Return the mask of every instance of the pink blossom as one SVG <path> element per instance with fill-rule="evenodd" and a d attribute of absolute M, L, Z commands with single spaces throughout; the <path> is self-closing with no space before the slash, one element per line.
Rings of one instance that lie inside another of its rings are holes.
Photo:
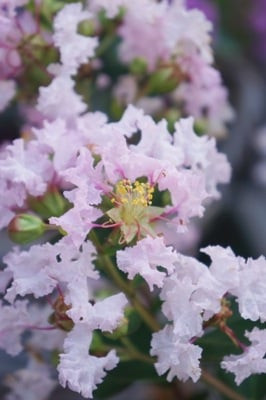
<path fill-rule="evenodd" d="M 180 171 L 175 168 L 170 168 L 163 170 L 163 173 L 159 176 L 158 183 L 159 190 L 169 190 L 173 207 L 177 214 L 177 220 L 181 227 L 187 223 L 189 218 L 196 216 L 202 216 L 204 211 L 203 201 L 208 197 L 205 188 L 206 184 L 204 175 L 201 171 L 184 170 Z"/>
<path fill-rule="evenodd" d="M 259 319 L 264 323 L 266 320 L 266 258 L 262 256 L 255 260 L 249 258 L 246 262 L 242 259 L 239 259 L 240 265 L 240 281 L 239 285 L 232 293 L 237 296 L 237 301 L 239 305 L 239 310 L 241 315 L 244 319 L 248 319 L 255 321 Z"/>
<path fill-rule="evenodd" d="M 223 362 L 221 364 L 222 368 L 227 370 L 235 375 L 235 382 L 239 385 L 248 377 L 251 375 L 256 374 L 266 373 L 266 359 L 264 358 L 266 353 L 266 329 L 260 330 L 255 328 L 250 332 L 246 332 L 246 337 L 251 341 L 251 345 L 247 347 L 243 354 L 239 355 L 232 355 L 224 358 Z"/>
<path fill-rule="evenodd" d="M 55 45 L 60 49 L 61 62 L 65 71 L 72 75 L 76 73 L 78 68 L 81 64 L 86 63 L 88 59 L 94 56 L 94 52 L 98 42 L 97 38 L 86 37 L 77 33 L 78 24 L 84 20 L 90 19 L 93 16 L 87 11 L 82 10 L 82 3 L 76 3 L 74 4 L 67 4 L 56 16 L 54 20 L 54 33 L 53 37 Z"/>
<path fill-rule="evenodd" d="M 60 354 L 60 361 L 58 366 L 59 378 L 60 383 L 64 388 L 68 385 L 70 389 L 79 393 L 86 398 L 92 398 L 92 393 L 96 388 L 98 384 L 102 382 L 107 370 L 113 369 L 119 362 L 114 350 L 110 351 L 105 357 L 98 358 L 87 353 L 92 339 L 92 334 L 84 324 L 76 324 L 72 331 L 68 335 L 64 343 L 64 354 Z"/>
<path fill-rule="evenodd" d="M 41 87 L 39 90 L 40 93 L 38 98 L 37 109 L 39 111 L 46 117 L 52 120 L 58 118 L 69 120 L 73 120 L 77 116 L 86 110 L 87 106 L 82 100 L 81 96 L 77 94 L 74 90 L 74 81 L 67 75 L 63 74 L 54 78 L 52 82 L 46 87 Z"/>
<path fill-rule="evenodd" d="M 139 241 L 134 247 L 128 247 L 124 250 L 117 251 L 117 264 L 120 269 L 128 274 L 129 279 L 133 279 L 139 273 L 147 282 L 152 291 L 154 285 L 158 287 L 162 287 L 166 273 L 158 270 L 157 267 L 161 266 L 169 273 L 173 272 L 174 268 L 174 263 L 177 259 L 176 254 L 171 247 L 166 247 L 162 238 L 159 237 L 153 238 L 149 236 Z"/>
<path fill-rule="evenodd" d="M 209 195 L 215 198 L 220 197 L 216 187 L 218 183 L 228 183 L 231 175 L 231 169 L 225 155 L 218 152 L 216 148 L 216 143 L 213 137 L 212 139 L 205 136 L 200 137 L 194 132 L 193 125 L 194 121 L 192 117 L 186 119 L 182 119 L 175 124 L 174 143 L 176 147 L 182 149 L 184 156 L 184 165 L 193 169 L 199 169 L 205 171 L 206 181 L 206 188 Z"/>
<path fill-rule="evenodd" d="M 10 355 L 14 356 L 20 353 L 22 349 L 22 346 L 20 342 L 20 338 L 21 334 L 25 331 L 30 322 L 30 317 L 27 310 L 27 301 L 23 300 L 18 300 L 12 305 L 4 305 L 1 301 L 0 306 L 0 348 L 6 351 Z"/>
<path fill-rule="evenodd" d="M 53 217 L 49 219 L 50 223 L 62 228 L 67 235 L 67 239 L 69 240 L 69 243 L 74 243 L 76 247 L 80 246 L 86 238 L 88 234 L 93 227 L 93 223 L 102 216 L 102 212 L 94 207 L 88 205 L 85 209 L 81 210 L 75 206 L 60 217 Z"/>
<path fill-rule="evenodd" d="M 188 276 L 182 279 L 176 279 L 171 277 L 165 281 L 160 297 L 164 302 L 162 308 L 164 313 L 170 321 L 173 320 L 173 333 L 188 340 L 195 336 L 201 336 L 203 332 L 202 325 L 203 320 L 201 315 L 202 311 L 201 307 L 200 307 L 191 300 L 192 295 L 197 288 L 197 285 L 193 284 L 190 277 Z"/>
<path fill-rule="evenodd" d="M 184 54 L 179 57 L 178 62 L 183 72 L 188 76 L 189 80 L 182 82 L 173 94 L 173 98 L 177 101 L 181 101 L 185 103 L 185 110 L 188 115 L 192 115 L 197 119 L 202 119 L 207 125 L 207 130 L 209 134 L 217 136 L 223 135 L 225 130 L 225 124 L 232 121 L 234 113 L 228 101 L 228 94 L 226 90 L 222 85 L 222 80 L 219 72 L 212 66 L 205 62 L 193 48 L 186 47 Z"/>
<path fill-rule="evenodd" d="M 35 135 L 38 143 L 41 144 L 43 150 L 48 156 L 52 156 L 52 161 L 55 171 L 60 174 L 64 170 L 72 165 L 76 159 L 78 151 L 81 145 L 81 142 L 77 136 L 72 130 L 67 127 L 65 120 L 59 118 L 51 122 L 44 121 L 43 127 L 38 129 L 33 129 L 33 132 Z"/>
<path fill-rule="evenodd" d="M 118 294 L 107 297 L 105 299 L 98 301 L 93 305 L 91 304 L 84 298 L 81 304 L 83 308 L 83 313 L 77 313 L 74 308 L 75 306 L 74 302 L 72 303 L 73 307 L 69 310 L 67 314 L 73 319 L 75 323 L 82 323 L 86 324 L 87 328 L 94 329 L 99 329 L 105 332 L 110 332 L 114 330 L 119 324 L 123 317 L 124 313 L 124 309 L 128 302 L 127 299 L 123 293 L 118 293 Z"/>
<path fill-rule="evenodd" d="M 233 292 L 239 287 L 240 281 L 240 269 L 239 258 L 237 258 L 233 252 L 229 247 L 225 248 L 218 246 L 208 246 L 200 251 L 210 256 L 212 262 L 209 268 L 209 270 L 214 278 L 224 287 L 224 292 Z"/>
<path fill-rule="evenodd" d="M 35 141 L 27 143 L 22 139 L 16 139 L 13 143 L 6 148 L 6 157 L 0 160 L 1 179 L 10 182 L 10 186 L 22 185 L 29 194 L 36 196 L 43 194 L 47 187 L 47 183 L 51 179 L 52 175 L 51 161 L 48 158 L 47 154 L 45 154 Z"/>
<path fill-rule="evenodd" d="M 123 24 L 120 29 L 119 32 L 123 40 L 120 49 L 120 54 L 123 61 L 127 63 L 131 62 L 134 58 L 142 58 L 147 61 L 150 70 L 154 70 L 160 60 L 168 60 L 172 54 L 177 54 L 181 51 L 186 43 L 192 43 L 198 50 L 203 58 L 210 62 L 212 58 L 210 47 L 210 35 L 211 25 L 200 11 L 196 10 L 185 10 L 181 4 L 177 3 L 170 5 L 165 2 L 157 3 L 145 1 L 145 5 L 150 10 L 147 13 L 142 10 L 138 13 L 136 12 L 138 7 L 129 5 Z"/>
<path fill-rule="evenodd" d="M 56 264 L 56 248 L 49 243 L 42 245 L 37 245 L 33 246 L 27 251 L 19 251 L 18 248 L 14 248 L 11 252 L 6 255 L 3 260 L 7 266 L 6 270 L 11 272 L 13 276 L 12 286 L 8 289 L 5 297 L 8 301 L 13 302 L 16 296 L 19 295 L 23 296 L 27 294 L 32 294 L 37 298 L 51 293 L 57 284 L 57 280 L 55 279 L 48 273 L 50 265 L 55 266 Z"/>
<path fill-rule="evenodd" d="M 168 325 L 162 330 L 153 334 L 150 354 L 158 357 L 158 361 L 155 363 L 155 367 L 159 375 L 163 375 L 169 370 L 167 377 L 167 381 L 172 381 L 175 376 L 180 380 L 187 381 L 190 377 L 195 383 L 200 377 L 201 372 L 199 366 L 199 360 L 201 356 L 202 350 L 200 347 L 185 341 L 180 340 L 177 336 L 174 335 L 172 327 Z"/>

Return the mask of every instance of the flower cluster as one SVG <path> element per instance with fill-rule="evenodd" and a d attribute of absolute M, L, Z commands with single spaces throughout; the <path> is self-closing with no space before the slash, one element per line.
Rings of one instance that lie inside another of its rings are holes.
<path fill-rule="evenodd" d="M 227 158 L 217 150 L 215 138 L 197 135 L 193 116 L 178 119 L 172 126 L 165 118 L 155 120 L 136 105 L 128 105 L 119 119 L 110 123 L 106 113 L 89 111 L 78 87 L 83 78 L 83 67 L 94 72 L 102 46 L 107 22 L 122 39 L 118 52 L 122 61 L 132 66 L 137 59 L 144 58 L 144 77 L 149 88 L 141 97 L 137 93 L 134 100 L 146 102 L 161 76 L 175 80 L 174 89 L 168 93 L 169 101 L 185 102 L 186 113 L 201 119 L 207 108 L 208 130 L 222 130 L 231 113 L 219 73 L 213 68 L 209 33 L 211 26 L 201 12 L 187 10 L 182 1 L 92 1 L 85 6 L 76 2 L 65 5 L 53 18 L 53 31 L 46 36 L 41 29 L 42 6 L 36 1 L 37 31 L 24 32 L 21 17 L 32 14 L 26 10 L 17 11 L 26 1 L 0 5 L 0 17 L 7 23 L 7 30 L 0 47 L 14 51 L 19 65 L 23 66 L 23 57 L 40 46 L 42 52 L 47 44 L 57 53 L 46 70 L 47 85 L 40 87 L 36 102 L 39 122 L 29 127 L 28 134 L 2 147 L 0 154 L 0 188 L 5 195 L 0 200 L 0 226 L 7 229 L 11 239 L 19 245 L 40 239 L 28 248 L 14 247 L 4 258 L 5 269 L 0 272 L 2 300 L 0 307 L 0 347 L 15 356 L 25 347 L 29 360 L 28 370 L 19 370 L 5 382 L 17 398 L 31 388 L 33 398 L 38 392 L 45 399 L 56 385 L 52 377 L 52 367 L 45 364 L 49 352 L 56 351 L 58 360 L 50 363 L 56 365 L 61 385 L 90 398 L 107 373 L 127 358 L 155 363 L 157 374 L 162 375 L 169 371 L 166 379 L 199 380 L 201 372 L 199 362 L 202 350 L 196 342 L 214 326 L 219 328 L 244 351 L 242 355 L 225 358 L 222 367 L 236 374 L 237 384 L 253 373 L 265 372 L 265 332 L 256 328 L 246 334 L 252 345 L 244 346 L 226 324 L 231 313 L 229 300 L 234 297 L 239 305 L 239 312 L 244 319 L 266 322 L 265 258 L 246 261 L 235 256 L 229 248 L 209 247 L 203 250 L 212 260 L 210 268 L 191 257 L 183 255 L 169 243 L 189 231 L 193 219 L 203 216 L 206 206 L 220 195 L 218 185 L 229 183 L 231 171 Z M 151 346 L 150 354 L 143 355 L 129 340 L 134 312 L 138 313 L 150 330 Z M 15 71 L 1 72 L 1 83 L 6 89 L 0 108 L 4 108 L 14 93 Z M 158 294 L 162 303 L 160 325 L 150 306 Z M 8 28 L 13 22 L 20 33 L 13 39 Z M 93 29 L 93 34 L 85 35 L 82 29 Z M 27 74 L 23 68 L 16 72 L 25 78 Z M 144 301 L 143 291 L 148 292 L 148 301 Z M 31 335 L 22 336 L 24 331 L 31 331 Z"/>

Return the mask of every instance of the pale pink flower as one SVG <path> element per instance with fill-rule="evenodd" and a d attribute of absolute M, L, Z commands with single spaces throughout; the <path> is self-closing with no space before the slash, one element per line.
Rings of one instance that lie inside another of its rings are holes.
<path fill-rule="evenodd" d="M 87 205 L 86 209 L 81 210 L 77 207 L 74 207 L 68 211 L 60 217 L 53 217 L 49 219 L 50 223 L 62 228 L 67 235 L 67 239 L 69 240 L 69 243 L 74 243 L 77 248 L 83 243 L 91 229 L 93 228 L 93 224 L 96 220 L 102 216 L 102 212 L 96 208 L 92 206 Z"/>
<path fill-rule="evenodd" d="M 161 161 L 155 158 L 147 156 L 141 153 L 136 153 L 128 148 L 125 138 L 121 137 L 117 137 L 115 142 L 107 143 L 103 150 L 102 157 L 102 162 L 107 177 L 110 182 L 114 183 L 124 178 L 130 179 L 133 183 L 138 178 L 143 176 L 147 177 L 149 182 L 154 182 L 158 176 L 169 163 Z"/>
<path fill-rule="evenodd" d="M 28 294 L 33 294 L 36 298 L 44 296 L 52 292 L 57 284 L 57 280 L 49 274 L 49 266 L 56 267 L 56 248 L 47 242 L 46 244 L 33 246 L 27 251 L 25 250 L 19 251 L 17 247 L 15 248 L 2 259 L 7 266 L 6 271 L 10 271 L 13 276 L 12 286 L 8 289 L 5 297 L 8 301 L 13 302 L 16 296 L 19 295 L 24 296 Z"/>
<path fill-rule="evenodd" d="M 33 196 L 37 196 L 43 194 L 47 187 L 47 183 L 51 179 L 53 171 L 51 162 L 46 154 L 42 150 L 34 140 L 27 143 L 22 139 L 15 139 L 13 143 L 6 148 L 6 157 L 0 160 L 1 179 L 9 181 L 11 186 L 23 185 L 26 191 Z"/>
<path fill-rule="evenodd" d="M 79 393 L 86 398 L 92 398 L 92 393 L 96 388 L 98 384 L 102 382 L 106 372 L 114 368 L 118 362 L 118 358 L 116 355 L 114 350 L 110 351 L 106 356 L 98 358 L 87 353 L 92 339 L 92 334 L 85 324 L 76 324 L 72 330 L 68 335 L 64 343 L 64 353 L 60 355 L 60 361 L 58 366 L 59 378 L 60 383 L 64 388 L 68 385 L 70 389 Z"/>
<path fill-rule="evenodd" d="M 217 183 L 228 183 L 231 175 L 231 169 L 225 155 L 217 151 L 215 139 L 204 136 L 200 137 L 195 134 L 193 127 L 194 121 L 192 117 L 186 119 L 182 119 L 175 124 L 174 143 L 175 146 L 182 149 L 184 156 L 184 165 L 193 169 L 199 169 L 205 172 L 206 180 L 206 187 L 208 194 L 214 198 L 220 197 L 217 188 Z"/>
<path fill-rule="evenodd" d="M 212 316 L 220 311 L 221 307 L 221 300 L 228 290 L 212 274 L 209 268 L 192 257 L 184 256 L 178 253 L 178 258 L 175 264 L 175 272 L 165 279 L 163 287 L 160 296 L 164 302 L 162 308 L 163 312 L 167 316 L 168 320 L 173 321 L 173 330 L 175 334 L 188 340 L 193 337 L 200 336 L 203 332 L 202 325 L 204 320 L 209 320 Z"/>
<path fill-rule="evenodd" d="M 172 327 L 168 325 L 162 330 L 153 334 L 150 354 L 158 357 L 158 361 L 155 363 L 155 367 L 159 375 L 163 375 L 169 370 L 167 377 L 167 381 L 172 381 L 175 376 L 180 380 L 186 381 L 190 378 L 195 382 L 200 378 L 201 372 L 199 365 L 199 360 L 201 356 L 202 350 L 199 346 L 192 344 L 187 341 L 180 340 L 178 336 L 174 335 Z"/>
<path fill-rule="evenodd" d="M 247 347 L 243 354 L 239 355 L 232 355 L 224 358 L 221 364 L 222 368 L 234 374 L 235 376 L 235 382 L 239 385 L 247 378 L 251 375 L 256 374 L 266 373 L 266 361 L 265 357 L 266 353 L 266 329 L 260 330 L 258 328 L 254 328 L 251 332 L 246 332 L 246 337 L 251 341 L 251 345 Z"/>
<path fill-rule="evenodd" d="M 94 56 L 96 46 L 98 45 L 98 38 L 86 37 L 77 33 L 78 24 L 84 20 L 91 19 L 92 15 L 87 11 L 82 10 L 82 3 L 76 3 L 74 4 L 67 4 L 56 16 L 54 20 L 54 32 L 53 39 L 55 44 L 60 50 L 61 62 L 65 71 L 72 75 L 76 73 L 79 66 L 87 61 Z"/>
<path fill-rule="evenodd" d="M 37 110 L 41 112 L 45 117 L 52 120 L 58 118 L 69 120 L 73 120 L 77 116 L 86 110 L 87 106 L 82 100 L 81 96 L 74 91 L 74 87 L 75 83 L 68 75 L 63 74 L 54 78 L 52 82 L 46 87 L 41 87 L 39 90 L 40 93 L 38 99 L 37 106 Z"/>
<path fill-rule="evenodd" d="M 182 226 L 187 224 L 189 218 L 196 216 L 201 217 L 204 212 L 204 208 L 203 204 L 204 200 L 208 198 L 208 195 L 205 189 L 206 185 L 204 174 L 201 171 L 185 170 L 180 171 L 175 168 L 169 168 L 164 170 L 162 174 L 159 176 L 158 183 L 159 190 L 169 190 L 173 207 L 177 214 L 177 221 L 182 229 Z"/>
<path fill-rule="evenodd" d="M 12 305 L 4 305 L 1 301 L 0 306 L 0 348 L 4 350 L 9 354 L 13 356 L 19 354 L 22 350 L 22 346 L 20 340 L 21 335 L 27 328 L 30 323 L 30 316 L 28 312 L 27 307 L 28 302 L 24 300 L 18 300 Z"/>
<path fill-rule="evenodd" d="M 192 115 L 197 119 L 202 119 L 206 125 L 207 131 L 210 135 L 219 136 L 224 134 L 225 128 L 225 124 L 232 121 L 234 114 L 233 110 L 229 103 L 227 90 L 222 84 L 222 79 L 219 72 L 213 66 L 208 64 L 198 53 L 193 47 L 186 46 L 183 53 L 177 58 L 182 71 L 189 79 L 181 83 L 173 93 L 173 100 L 178 101 L 185 102 L 185 110 L 188 115 Z"/>
<path fill-rule="evenodd" d="M 160 60 L 166 60 L 182 51 L 186 43 L 190 43 L 197 48 L 202 57 L 209 62 L 212 58 L 210 47 L 210 36 L 211 24 L 204 16 L 204 14 L 197 10 L 185 10 L 183 6 L 179 3 L 175 3 L 170 5 L 165 2 L 157 3 L 146 0 L 145 5 L 150 12 L 145 12 L 143 9 L 136 13 L 138 6 L 129 4 L 128 9 L 123 24 L 119 30 L 119 33 L 123 40 L 120 49 L 120 54 L 123 61 L 129 63 L 136 58 L 142 58 L 147 61 L 150 70 L 154 70 Z"/>
<path fill-rule="evenodd" d="M 239 288 L 240 280 L 240 267 L 239 258 L 235 256 L 233 252 L 230 247 L 225 248 L 218 246 L 208 246 L 200 251 L 210 256 L 212 262 L 209 268 L 209 270 L 214 278 L 223 286 L 225 292 L 231 292 Z"/>
<path fill-rule="evenodd" d="M 67 313 L 74 321 L 76 323 L 84 323 L 88 329 L 94 330 L 95 329 L 99 329 L 105 332 L 111 332 L 118 326 L 124 315 L 124 309 L 128 302 L 127 299 L 123 293 L 120 293 L 110 296 L 98 301 L 93 305 L 84 299 L 83 297 L 81 305 L 83 313 L 77 313 L 73 306 Z M 74 301 L 72 304 L 75 307 Z"/>
<path fill-rule="evenodd" d="M 200 307 L 191 300 L 192 295 L 197 289 L 197 285 L 193 284 L 189 276 L 182 279 L 176 279 L 171 277 L 165 281 L 160 297 L 164 302 L 162 308 L 163 313 L 165 314 L 170 321 L 173 321 L 173 333 L 187 340 L 188 340 L 196 336 L 201 336 L 203 332 L 202 325 L 203 320 L 201 314 L 203 309 Z"/>
<path fill-rule="evenodd" d="M 76 159 L 78 151 L 81 146 L 81 141 L 76 133 L 72 130 L 68 128 L 64 119 L 59 118 L 51 122 L 45 120 L 42 128 L 34 129 L 33 128 L 33 132 L 36 138 L 38 143 L 42 145 L 43 151 L 49 155 L 52 159 L 52 163 L 54 167 L 55 171 L 61 175 L 64 170 L 72 165 Z"/>
<path fill-rule="evenodd" d="M 266 260 L 264 256 L 262 256 L 255 260 L 249 258 L 246 262 L 242 259 L 239 259 L 240 264 L 241 268 L 240 275 L 240 281 L 239 285 L 232 293 L 237 297 L 237 301 L 239 305 L 239 310 L 241 315 L 244 319 L 248 319 L 255 321 L 259 319 L 264 323 L 266 320 Z"/>
<path fill-rule="evenodd" d="M 174 263 L 177 258 L 176 254 L 171 247 L 166 247 L 163 238 L 159 237 L 153 238 L 149 236 L 139 241 L 134 247 L 128 247 L 124 250 L 117 251 L 117 265 L 122 271 L 128 274 L 129 279 L 133 279 L 138 274 L 144 278 L 148 284 L 151 290 L 153 290 L 153 286 L 162 287 L 166 275 L 174 271 Z M 162 267 L 167 271 L 165 272 L 157 269 L 157 267 Z"/>

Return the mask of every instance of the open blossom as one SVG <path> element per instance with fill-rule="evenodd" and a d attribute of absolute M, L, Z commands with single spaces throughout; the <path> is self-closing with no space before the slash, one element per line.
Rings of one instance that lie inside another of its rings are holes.
<path fill-rule="evenodd" d="M 60 361 L 58 366 L 59 376 L 59 381 L 64 388 L 67 384 L 70 389 L 79 393 L 86 398 L 92 398 L 92 393 L 97 384 L 101 383 L 107 371 L 112 369 L 118 364 L 118 358 L 116 355 L 114 350 L 110 351 L 105 357 L 96 357 L 87 353 L 92 339 L 92 335 L 88 330 L 87 326 L 83 324 L 76 324 L 72 331 L 68 335 L 64 344 L 64 354 L 60 354 Z"/>
<path fill-rule="evenodd" d="M 265 307 L 266 303 L 266 291 L 265 293 L 266 286 L 265 282 L 266 274 L 266 258 L 262 256 L 255 260 L 249 259 L 246 261 L 242 259 L 239 259 L 240 265 L 240 281 L 239 286 L 232 293 L 237 296 L 237 301 L 239 305 L 239 309 L 240 313 L 244 319 L 249 319 L 253 321 L 261 320 L 261 322 L 266 322 L 266 311 Z"/>
<path fill-rule="evenodd" d="M 154 334 L 151 343 L 151 355 L 158 357 L 158 361 L 155 363 L 155 367 L 159 375 L 163 375 L 169 370 L 167 377 L 167 381 L 172 381 L 175 376 L 180 380 L 185 381 L 191 378 L 195 382 L 200 378 L 201 372 L 199 365 L 199 360 L 201 356 L 202 350 L 200 347 L 189 342 L 180 340 L 179 337 L 174 334 L 172 327 L 169 325 L 164 327 L 164 329 Z"/>
<path fill-rule="evenodd" d="M 175 265 L 175 272 L 166 278 L 160 296 L 164 302 L 162 308 L 164 313 L 170 321 L 173 321 L 173 329 L 174 333 L 187 339 L 187 340 L 196 336 L 201 336 L 203 332 L 203 321 L 207 320 L 220 311 L 221 306 L 220 302 L 226 290 L 212 275 L 207 267 L 191 257 L 179 255 Z"/>
<path fill-rule="evenodd" d="M 28 193 L 37 196 L 43 194 L 47 187 L 47 183 L 51 178 L 52 171 L 50 162 L 47 155 L 42 153 L 41 149 L 36 142 L 32 141 L 27 143 L 22 139 L 16 139 L 13 143 L 6 148 L 6 157 L 0 160 L 1 179 L 12 182 L 12 184 L 21 185 L 25 188 Z"/>
<path fill-rule="evenodd" d="M 211 257 L 212 262 L 210 266 L 210 271 L 214 277 L 218 280 L 223 287 L 225 292 L 229 292 L 236 297 L 236 299 L 239 305 L 239 312 L 244 319 L 249 319 L 253 321 L 261 320 L 261 322 L 266 322 L 265 307 L 266 303 L 265 288 L 266 259 L 262 256 L 257 259 L 248 258 L 247 260 L 235 256 L 231 249 L 225 249 L 219 246 L 210 246 L 202 250 Z"/>
<path fill-rule="evenodd" d="M 192 115 L 197 119 L 206 121 L 207 129 L 209 134 L 218 136 L 224 133 L 224 124 L 230 122 L 234 119 L 234 113 L 232 108 L 228 102 L 228 94 L 226 89 L 222 84 L 222 79 L 220 73 L 213 66 L 208 63 L 192 48 L 187 45 L 185 53 L 179 57 L 178 61 L 182 72 L 186 75 L 188 79 L 182 82 L 172 94 L 173 99 L 178 102 L 182 101 L 185 105 L 185 110 L 188 115 Z"/>
<path fill-rule="evenodd" d="M 37 105 L 37 110 L 41 112 L 45 117 L 52 120 L 60 117 L 67 120 L 71 120 L 72 119 L 86 110 L 87 106 L 82 100 L 81 96 L 77 94 L 74 90 L 74 82 L 67 73 L 62 75 L 56 76 L 50 84 L 46 87 L 41 87 Z"/>
<path fill-rule="evenodd" d="M 235 380 L 238 385 L 244 380 L 248 377 L 253 374 L 257 374 L 266 373 L 266 361 L 265 357 L 266 353 L 266 329 L 260 330 L 258 328 L 254 328 L 251 332 L 246 332 L 246 337 L 250 340 L 251 344 L 249 347 L 247 347 L 243 354 L 239 355 L 233 355 L 225 357 L 223 362 L 221 363 L 221 367 L 235 375 Z"/>
<path fill-rule="evenodd" d="M 202 13 L 197 10 L 185 10 L 185 8 L 176 2 L 170 6 L 167 2 L 158 3 L 154 3 L 150 1 L 149 6 L 152 11 L 151 13 L 146 13 L 142 11 L 138 13 L 134 12 L 137 8 L 129 6 L 123 24 L 120 29 L 119 33 L 123 40 L 120 49 L 120 53 L 121 57 L 124 62 L 129 62 L 136 58 L 144 58 L 147 62 L 150 70 L 154 70 L 157 64 L 160 60 L 164 61 L 181 52 L 185 43 L 191 43 L 195 46 L 206 60 L 210 61 L 212 57 L 209 45 L 210 41 L 209 32 L 211 29 L 211 24 L 207 21 Z"/>
<path fill-rule="evenodd" d="M 24 300 L 18 300 L 12 305 L 6 305 L 1 302 L 0 305 L 0 348 L 5 350 L 9 354 L 13 356 L 17 355 L 21 352 L 23 348 L 21 342 L 21 335 L 27 328 L 30 323 L 30 316 L 28 312 L 27 307 L 28 302 Z"/>
<path fill-rule="evenodd" d="M 152 290 L 154 285 L 161 287 L 166 274 L 167 273 L 157 270 L 157 266 L 165 267 L 163 268 L 169 273 L 173 272 L 174 266 L 173 264 L 176 259 L 176 253 L 169 247 L 167 248 L 164 244 L 163 239 L 158 237 L 154 239 L 150 237 L 148 237 L 136 243 L 138 244 L 133 247 L 129 247 L 122 251 L 117 251 L 117 263 L 119 268 L 124 272 L 128 273 L 128 278 L 133 279 L 136 274 L 140 274 L 147 282 Z"/>
<path fill-rule="evenodd" d="M 211 139 L 205 136 L 200 137 L 195 134 L 193 127 L 194 118 L 188 118 L 186 119 L 182 119 L 175 124 L 174 142 L 175 146 L 183 150 L 184 158 L 184 165 L 193 169 L 199 169 L 204 170 L 206 178 L 206 189 L 209 194 L 214 197 L 218 197 L 219 193 L 217 190 L 217 183 L 226 183 L 230 181 L 231 170 L 230 166 L 224 154 L 218 152 L 216 148 L 216 143 L 214 139 Z"/>
<path fill-rule="evenodd" d="M 98 43 L 98 38 L 85 37 L 77 33 L 78 24 L 82 21 L 91 18 L 91 14 L 87 11 L 82 10 L 82 3 L 77 3 L 75 4 L 68 4 L 57 14 L 54 20 L 54 32 L 53 39 L 55 44 L 60 50 L 61 60 L 64 70 L 71 74 L 75 74 L 78 68 L 82 63 L 86 63 L 88 59 L 94 56 L 94 51 Z"/>

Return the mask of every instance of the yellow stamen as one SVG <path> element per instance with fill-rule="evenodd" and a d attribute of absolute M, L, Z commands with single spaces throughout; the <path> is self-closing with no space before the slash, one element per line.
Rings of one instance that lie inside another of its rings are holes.
<path fill-rule="evenodd" d="M 112 203 L 117 202 L 121 204 L 125 204 L 137 206 L 142 206 L 146 207 L 149 205 L 151 205 L 154 191 L 154 188 L 148 183 L 143 183 L 136 180 L 133 184 L 130 180 L 124 179 L 117 183 L 115 193 L 116 194 L 115 198 L 111 199 Z"/>

